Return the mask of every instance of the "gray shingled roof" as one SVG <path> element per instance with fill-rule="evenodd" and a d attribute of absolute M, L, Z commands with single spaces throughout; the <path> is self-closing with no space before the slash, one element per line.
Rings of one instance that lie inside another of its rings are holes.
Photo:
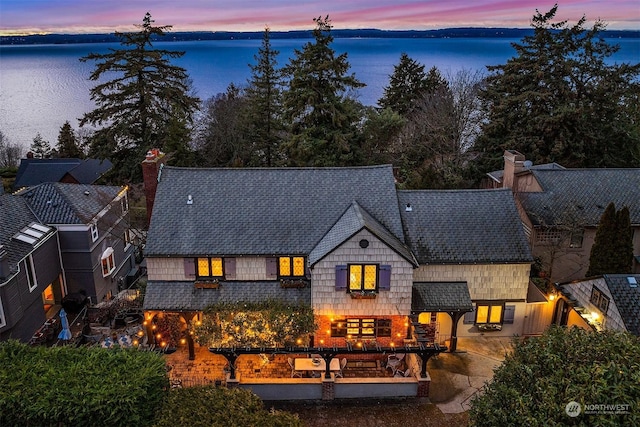
<path fill-rule="evenodd" d="M 566 218 L 583 222 L 586 226 L 597 226 L 606 207 L 610 202 L 614 202 L 617 209 L 627 206 L 630 210 L 631 224 L 640 224 L 640 169 L 568 169 L 566 170 L 532 170 L 533 174 L 543 189 L 543 192 L 517 194 L 524 208 L 534 225 L 542 225 L 561 224 L 567 221 Z"/>
<path fill-rule="evenodd" d="M 526 263 L 532 261 L 532 255 L 510 190 L 453 190 L 447 191 L 437 190 L 398 191 L 398 196 L 407 244 L 416 256 L 420 264 L 443 263 Z M 411 206 L 411 212 L 406 209 L 407 203 Z"/>
<path fill-rule="evenodd" d="M 22 192 L 21 194 L 40 221 L 47 224 L 87 224 L 106 206 L 118 195 L 122 188 L 115 186 L 105 186 L 78 184 L 52 183 L 44 183 Z"/>
<path fill-rule="evenodd" d="M 75 167 L 67 172 L 71 176 L 80 184 L 92 184 L 113 167 L 112 163 L 107 159 L 86 159 Z"/>
<path fill-rule="evenodd" d="M 227 256 L 249 254 L 256 255 L 309 254 L 354 201 L 373 216 L 385 228 L 400 241 L 404 241 L 391 165 L 345 168 L 250 168 L 228 169 L 195 169 L 168 167 L 163 168 L 157 190 L 145 251 L 148 256 L 191 255 L 214 255 Z M 188 204 L 189 195 L 193 202 Z"/>
<path fill-rule="evenodd" d="M 427 312 L 472 311 L 473 307 L 468 288 L 467 282 L 414 282 L 412 289 L 412 312 Z"/>
<path fill-rule="evenodd" d="M 358 203 L 354 201 L 329 231 L 309 254 L 309 264 L 312 266 L 326 255 L 332 251 L 338 246 L 361 230 L 366 229 L 415 266 L 419 266 L 413 255 L 403 242 L 393 235 L 383 226 L 363 209 Z"/>
<path fill-rule="evenodd" d="M 627 330 L 637 336 L 640 336 L 640 274 L 608 274 L 603 276 Z M 627 277 L 634 277 L 639 286 L 631 287 Z"/>
<path fill-rule="evenodd" d="M 24 200 L 20 197 L 8 194 L 0 194 L 0 243 L 6 252 L 10 270 L 15 273 L 17 263 L 34 250 L 33 246 L 27 243 L 11 238 L 21 230 L 34 222 L 38 222 L 36 218 L 30 210 Z"/>
<path fill-rule="evenodd" d="M 28 159 L 21 159 L 20 165 L 17 172 L 15 181 L 13 185 L 14 189 L 41 184 L 48 182 L 59 182 L 62 177 L 69 171 L 79 165 L 83 161 L 74 158 L 52 159 L 40 159 L 30 158 Z"/>
<path fill-rule="evenodd" d="M 194 282 L 179 282 L 149 281 L 147 285 L 143 308 L 147 310 L 200 311 L 213 304 L 225 302 L 229 303 L 242 302 L 258 302 L 270 300 L 276 300 L 293 304 L 311 304 L 311 291 L 309 286 L 302 288 L 281 288 L 280 281 L 250 282 L 240 282 L 230 281 L 221 283 L 218 289 L 194 289 Z"/>

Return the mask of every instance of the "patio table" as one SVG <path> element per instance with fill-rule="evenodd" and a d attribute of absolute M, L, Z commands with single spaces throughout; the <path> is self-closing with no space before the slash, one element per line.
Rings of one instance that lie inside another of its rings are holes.
<path fill-rule="evenodd" d="M 297 371 L 326 371 L 326 363 L 324 359 L 319 359 L 316 364 L 313 358 L 307 358 L 296 358 L 294 361 L 294 369 Z M 338 358 L 332 358 L 329 367 L 331 371 L 340 371 L 340 362 Z"/>

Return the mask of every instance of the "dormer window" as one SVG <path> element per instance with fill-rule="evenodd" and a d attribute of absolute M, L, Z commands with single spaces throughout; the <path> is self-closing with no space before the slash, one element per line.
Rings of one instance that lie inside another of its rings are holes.
<path fill-rule="evenodd" d="M 97 241 L 98 237 L 98 229 L 97 224 L 93 223 L 90 226 L 90 230 L 92 241 L 93 242 Z"/>
<path fill-rule="evenodd" d="M 305 261 L 304 257 L 298 257 L 287 256 L 283 257 L 279 257 L 279 277 L 284 278 L 298 277 L 299 278 L 305 276 Z"/>
<path fill-rule="evenodd" d="M 208 279 L 215 278 L 220 279 L 224 277 L 224 267 L 223 258 L 219 257 L 213 257 L 209 258 L 201 257 L 196 259 L 197 271 L 197 278 L 201 279 L 204 278 Z"/>
<path fill-rule="evenodd" d="M 115 269 L 114 251 L 112 247 L 108 247 L 103 253 L 101 257 L 101 261 L 102 271 L 103 277 L 108 277 Z"/>
<path fill-rule="evenodd" d="M 378 265 L 376 264 L 351 264 L 348 266 L 349 272 L 349 292 L 373 292 L 377 291 Z"/>
<path fill-rule="evenodd" d="M 606 314 L 608 309 L 609 302 L 609 298 L 601 291 L 597 287 L 593 286 L 590 301 L 593 304 L 604 314 Z"/>

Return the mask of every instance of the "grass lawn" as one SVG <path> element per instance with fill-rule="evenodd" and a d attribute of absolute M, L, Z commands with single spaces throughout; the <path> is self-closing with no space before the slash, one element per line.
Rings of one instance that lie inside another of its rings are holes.
<path fill-rule="evenodd" d="M 335 427 L 350 427 L 354 425 L 377 427 L 441 427 L 452 427 L 468 425 L 468 413 L 452 414 L 443 414 L 436 405 L 421 399 L 383 400 L 371 399 L 373 400 L 345 400 L 326 402 L 265 402 L 265 407 L 283 410 L 297 414 L 307 427 L 324 427 L 328 425 Z"/>

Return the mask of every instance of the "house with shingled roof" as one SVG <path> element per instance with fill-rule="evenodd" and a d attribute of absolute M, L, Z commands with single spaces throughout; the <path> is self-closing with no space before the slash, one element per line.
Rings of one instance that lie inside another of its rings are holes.
<path fill-rule="evenodd" d="M 106 159 L 90 159 L 62 158 L 46 159 L 26 158 L 21 160 L 13 186 L 16 190 L 22 188 L 50 182 L 61 182 L 83 184 L 94 184 L 98 179 L 112 168 L 112 163 Z"/>
<path fill-rule="evenodd" d="M 564 283 L 555 285 L 559 297 L 554 314 L 553 322 L 560 325 L 581 327 L 585 329 L 626 331 L 640 337 L 640 274 L 605 274 L 605 275 L 572 282 Z"/>
<path fill-rule="evenodd" d="M 538 260 L 541 269 L 552 282 L 566 282 L 583 279 L 589 266 L 589 256 L 599 221 L 608 204 L 613 202 L 618 210 L 625 206 L 629 208 L 633 236 L 634 259 L 633 272 L 640 273 L 640 168 L 604 169 L 595 168 L 579 169 L 567 169 L 560 167 L 536 167 L 525 160 L 525 155 L 509 150 L 504 153 L 505 164 L 502 184 L 513 191 L 520 214 L 534 258 Z"/>
<path fill-rule="evenodd" d="M 67 293 L 84 293 L 94 304 L 109 299 L 124 287 L 126 277 L 135 265 L 128 215 L 127 187 L 56 183 L 43 183 L 23 190 L 17 193 L 24 201 L 38 222 L 57 229 L 60 243 L 60 257 L 64 270 Z"/>
<path fill-rule="evenodd" d="M 41 223 L 31 210 L 23 198 L 8 194 L 0 194 L 0 340 L 17 339 L 26 342 L 30 340 L 35 332 L 53 315 L 52 309 L 56 304 L 60 305 L 64 292 L 64 278 L 59 256 L 58 235 L 56 228 Z"/>
<path fill-rule="evenodd" d="M 156 190 L 147 196 L 155 200 L 145 249 L 148 277 L 144 307 L 147 321 L 167 313 L 181 314 L 185 322 L 193 322 L 208 305 L 223 302 L 254 302 L 272 299 L 310 304 L 314 311 L 318 328 L 311 342 L 316 345 L 344 347 L 347 343 L 374 341 L 381 346 L 400 345 L 411 337 L 414 324 L 442 322 L 437 341 L 455 343 L 455 325 L 463 325 L 465 312 L 473 313 L 471 324 L 457 331 L 465 336 L 487 332 L 508 336 L 522 332 L 526 311 L 529 270 L 532 259 L 510 191 L 439 192 L 435 191 L 397 191 L 391 165 L 335 168 L 267 168 L 199 169 L 168 167 L 147 158 L 142 164 L 145 178 L 145 188 Z"/>

